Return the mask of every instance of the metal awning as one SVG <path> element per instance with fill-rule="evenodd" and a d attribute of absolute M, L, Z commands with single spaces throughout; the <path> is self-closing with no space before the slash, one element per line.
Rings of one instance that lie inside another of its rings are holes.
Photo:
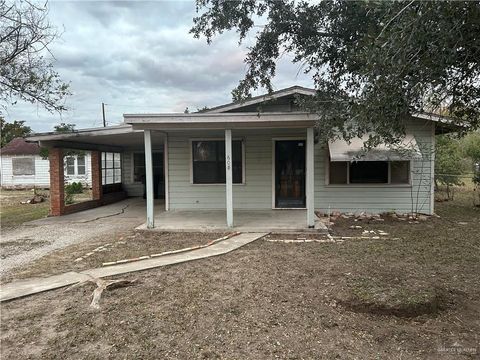
<path fill-rule="evenodd" d="M 397 161 L 423 158 L 415 138 L 412 134 L 408 134 L 402 139 L 401 143 L 395 146 L 385 144 L 381 144 L 375 148 L 367 151 L 363 148 L 364 144 L 368 139 L 370 135 L 366 134 L 361 138 L 353 138 L 349 144 L 343 140 L 328 141 L 330 157 L 330 161 L 336 162 L 341 161 Z"/>

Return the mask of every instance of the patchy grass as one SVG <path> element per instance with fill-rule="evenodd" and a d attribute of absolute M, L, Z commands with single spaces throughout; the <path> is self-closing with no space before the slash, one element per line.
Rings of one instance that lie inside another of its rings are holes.
<path fill-rule="evenodd" d="M 0 192 L 0 223 L 2 229 L 12 228 L 20 225 L 25 222 L 42 218 L 47 216 L 49 211 L 49 203 L 48 199 L 42 203 L 34 204 L 21 204 L 21 202 L 32 198 L 34 194 L 32 190 L 6 190 L 2 189 Z M 47 192 L 41 191 L 42 194 Z"/>
<path fill-rule="evenodd" d="M 128 279 L 140 279 L 137 285 L 103 293 L 100 311 L 93 312 L 88 309 L 93 286 L 89 285 L 67 291 L 57 290 L 2 304 L 1 323 L 2 358 L 16 359 L 31 358 L 247 358 L 311 358 L 342 359 L 357 358 L 430 359 L 446 358 L 465 359 L 477 358 L 479 353 L 480 307 L 480 211 L 472 207 L 468 195 L 457 192 L 456 201 L 437 204 L 437 211 L 441 217 L 413 224 L 388 218 L 384 223 L 355 222 L 363 229 L 349 229 L 354 220 L 346 219 L 338 220 L 333 228 L 337 234 L 359 234 L 364 230 L 382 230 L 390 234 L 389 239 L 346 241 L 342 243 L 275 243 L 259 240 L 226 255 L 122 276 Z"/>
<path fill-rule="evenodd" d="M 101 236 L 91 241 L 70 246 L 52 253 L 43 257 L 28 267 L 17 270 L 11 274 L 3 275 L 1 279 L 2 283 L 9 282 L 13 280 L 41 276 L 46 276 L 71 271 L 80 271 L 92 268 L 101 267 L 102 263 L 154 254 L 198 245 L 202 245 L 225 235 L 225 233 L 163 233 L 146 231 L 142 232 L 129 231 L 113 238 L 109 236 Z"/>
<path fill-rule="evenodd" d="M 33 190 L 11 190 L 1 189 L 0 194 L 0 225 L 2 229 L 7 229 L 16 227 L 26 222 L 43 218 L 48 216 L 50 206 L 48 190 L 38 190 L 38 193 L 45 196 L 45 201 L 37 204 L 23 204 L 20 202 L 30 200 L 34 195 Z M 83 193 L 74 195 L 74 203 L 78 203 L 91 200 L 91 190 L 85 189 Z"/>

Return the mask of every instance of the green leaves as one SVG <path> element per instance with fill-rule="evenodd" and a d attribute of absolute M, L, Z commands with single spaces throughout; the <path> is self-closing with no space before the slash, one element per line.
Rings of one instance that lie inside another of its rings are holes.
<path fill-rule="evenodd" d="M 28 126 L 25 125 L 25 121 L 18 121 L 16 120 L 11 123 L 6 122 L 3 117 L 0 116 L 1 147 L 3 147 L 15 138 L 20 137 L 24 137 L 32 133 L 32 129 Z"/>
<path fill-rule="evenodd" d="M 255 32 L 255 42 L 246 56 L 247 72 L 233 93 L 235 101 L 249 97 L 252 90 L 262 87 L 272 92 L 277 60 L 283 51 L 289 52 L 313 79 L 317 90 L 317 97 L 303 103 L 304 108 L 319 114 L 321 134 L 327 137 L 333 135 L 335 128 L 340 129 L 347 138 L 375 130 L 379 139 L 388 142 L 396 139 L 405 132 L 405 120 L 414 112 L 445 112 L 473 128 L 480 125 L 480 1 L 398 1 L 392 2 L 370 1 L 323 1 L 317 4 L 284 0 L 242 1 L 200 0 L 197 4 L 200 15 L 194 19 L 194 25 L 191 31 L 197 38 L 204 35 L 209 43 L 215 35 L 227 30 L 237 30 L 241 41 L 249 32 Z"/>

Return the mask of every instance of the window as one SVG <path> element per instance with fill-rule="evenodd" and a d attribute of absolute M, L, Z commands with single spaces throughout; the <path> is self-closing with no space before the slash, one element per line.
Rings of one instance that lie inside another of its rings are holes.
<path fill-rule="evenodd" d="M 222 140 L 211 140 L 209 141 L 192 141 L 192 179 L 194 184 L 224 184 L 226 180 L 225 169 L 225 142 Z M 241 140 L 232 140 L 232 171 L 233 183 L 243 183 L 243 145 Z"/>
<path fill-rule="evenodd" d="M 395 162 L 390 162 L 390 183 L 395 184 L 402 184 L 409 183 L 410 179 L 410 162 L 408 161 L 393 161 Z"/>
<path fill-rule="evenodd" d="M 134 153 L 133 160 L 133 172 L 134 182 L 141 183 L 145 182 L 145 153 Z M 152 155 L 153 174 L 158 176 L 163 177 L 163 152 L 153 152 Z"/>
<path fill-rule="evenodd" d="M 35 159 L 33 158 L 12 158 L 12 167 L 13 175 L 35 175 Z"/>
<path fill-rule="evenodd" d="M 409 184 L 410 180 L 410 161 L 359 161 L 355 162 L 329 162 L 329 184 Z"/>
<path fill-rule="evenodd" d="M 357 183 L 361 184 L 370 183 L 388 183 L 388 162 L 384 161 L 359 161 L 355 162 L 351 162 L 350 165 L 349 178 L 349 182 L 353 184 Z"/>
<path fill-rule="evenodd" d="M 75 158 L 72 156 L 70 156 L 66 158 L 66 174 L 69 175 L 75 175 Z"/>
<path fill-rule="evenodd" d="M 348 183 L 347 178 L 348 180 L 348 162 L 330 162 L 330 169 L 329 167 L 330 173 L 329 172 L 330 178 L 330 184 L 346 184 Z"/>
<path fill-rule="evenodd" d="M 77 156 L 77 174 L 80 175 L 85 175 L 86 173 L 86 167 L 85 160 L 85 156 Z"/>
<path fill-rule="evenodd" d="M 145 157 L 144 153 L 134 153 L 134 162 L 133 166 L 134 176 L 134 182 L 144 182 L 145 174 Z"/>
<path fill-rule="evenodd" d="M 102 152 L 102 184 L 105 185 L 112 184 L 121 183 L 122 179 L 121 178 L 121 153 Z"/>

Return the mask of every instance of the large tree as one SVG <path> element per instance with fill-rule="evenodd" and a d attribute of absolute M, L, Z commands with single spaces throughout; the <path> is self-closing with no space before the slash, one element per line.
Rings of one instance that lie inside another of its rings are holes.
<path fill-rule="evenodd" d="M 317 92 L 314 100 L 303 103 L 306 109 L 317 112 L 320 118 L 321 135 L 333 138 L 336 129 L 340 129 L 346 139 L 374 130 L 379 136 L 371 139 L 370 146 L 381 140 L 393 142 L 405 131 L 405 118 L 410 114 L 418 112 L 431 112 L 442 109 L 471 127 L 478 127 L 480 120 L 480 1 L 322 1 L 318 3 L 289 0 L 197 0 L 197 16 L 191 31 L 195 37 L 205 36 L 209 44 L 215 35 L 228 30 L 237 30 L 241 42 L 250 33 L 255 32 L 255 39 L 245 60 L 247 67 L 245 76 L 233 92 L 233 97 L 237 100 L 249 97 L 252 90 L 262 87 L 272 92 L 272 80 L 275 76 L 277 60 L 286 52 L 294 55 L 294 60 L 304 71 L 312 76 Z"/>
<path fill-rule="evenodd" d="M 25 121 L 18 121 L 16 120 L 11 123 L 7 122 L 1 115 L 0 118 L 0 127 L 1 141 L 0 145 L 2 147 L 9 143 L 12 139 L 19 137 L 24 137 L 32 133 L 32 129 L 28 126 L 25 125 Z"/>
<path fill-rule="evenodd" d="M 50 111 L 61 111 L 65 109 L 63 100 L 69 94 L 68 85 L 61 80 L 58 74 L 53 68 L 53 57 L 48 46 L 58 37 L 56 30 L 48 21 L 48 10 L 46 2 L 42 3 L 32 1 L 20 0 L 12 1 L 0 0 L 0 106 L 5 108 L 9 105 L 16 103 L 18 99 L 29 102 L 38 104 Z"/>

